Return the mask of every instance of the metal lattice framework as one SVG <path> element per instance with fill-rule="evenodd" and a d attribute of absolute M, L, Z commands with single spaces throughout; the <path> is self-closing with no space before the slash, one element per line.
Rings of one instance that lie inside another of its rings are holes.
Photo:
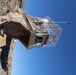
<path fill-rule="evenodd" d="M 36 35 L 40 36 L 44 35 L 49 34 L 49 38 L 46 45 L 49 46 L 55 46 L 58 40 L 63 29 L 55 22 L 50 18 L 49 17 L 43 18 L 36 17 L 28 16 L 32 23 L 32 24 L 34 27 L 36 31 Z M 35 44 L 34 46 L 41 46 L 41 44 L 37 43 L 39 44 Z M 44 46 L 45 46 L 45 45 L 44 44 Z"/>

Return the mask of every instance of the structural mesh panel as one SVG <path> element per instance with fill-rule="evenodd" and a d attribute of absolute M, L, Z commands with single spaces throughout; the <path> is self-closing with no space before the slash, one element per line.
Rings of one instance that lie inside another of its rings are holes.
<path fill-rule="evenodd" d="M 63 29 L 57 24 L 56 25 L 56 21 L 55 23 L 51 18 L 50 20 L 50 24 L 44 26 L 47 28 L 47 29 L 50 35 L 47 43 L 45 46 L 55 46 L 56 45 L 59 38 Z"/>

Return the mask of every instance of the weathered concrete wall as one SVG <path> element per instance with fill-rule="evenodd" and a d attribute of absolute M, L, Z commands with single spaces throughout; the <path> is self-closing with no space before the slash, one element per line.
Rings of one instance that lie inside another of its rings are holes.
<path fill-rule="evenodd" d="M 0 48 L 0 75 L 11 75 L 12 67 L 12 59 L 14 51 L 14 49 L 13 49 L 15 45 L 15 39 L 6 39 L 8 40 L 7 45 L 7 46 Z"/>
<path fill-rule="evenodd" d="M 16 32 L 17 35 L 21 36 L 26 34 L 25 33 L 23 29 L 22 29 L 23 27 L 21 28 L 19 25 L 19 29 L 18 27 L 17 28 L 15 27 L 14 26 L 18 26 L 16 25 L 14 24 L 17 24 L 17 23 L 13 24 L 15 23 L 9 24 L 11 23 L 8 24 L 8 28 L 7 30 L 7 25 L 6 24 L 4 25 L 4 20 L 7 24 L 8 22 L 6 21 L 11 21 L 11 19 L 13 19 L 14 22 L 18 22 L 14 20 L 16 19 L 14 18 L 12 18 L 13 17 L 17 17 L 19 20 L 18 16 L 21 15 L 22 17 L 20 18 L 19 22 L 18 23 L 21 22 L 20 23 L 21 25 L 22 18 L 23 20 L 22 24 L 23 22 L 23 26 L 27 25 L 25 24 L 27 23 L 24 24 L 25 21 L 24 18 L 26 16 L 22 16 L 23 12 L 22 14 L 21 12 L 22 12 L 23 11 L 21 10 L 22 11 L 20 12 L 19 13 L 20 10 L 21 9 L 23 9 L 22 4 L 23 6 L 23 2 L 26 0 L 0 0 L 0 29 L 1 28 L 0 32 L 0 36 L 3 34 L 7 35 L 6 36 L 7 37 L 3 38 L 5 36 L 2 37 L 0 37 L 0 46 L 1 44 L 0 48 L 1 46 L 0 51 L 0 75 L 11 75 L 12 69 L 12 59 L 14 51 L 14 49 L 13 49 L 15 45 L 15 39 L 11 39 L 13 38 L 17 38 L 18 37 L 14 37 L 12 36 L 13 32 L 15 35 L 15 33 Z M 13 14 L 13 15 L 11 18 L 11 16 L 12 15 L 8 14 L 8 13 L 12 12 Z M 8 33 L 6 33 L 6 31 L 10 31 L 9 32 L 11 35 L 11 37 L 10 36 Z M 15 32 L 12 31 L 14 30 L 10 30 L 13 29 L 16 28 L 14 31 L 15 31 Z M 20 31 L 19 33 L 19 35 L 18 32 L 17 34 L 18 30 Z M 14 27 L 11 27 L 10 26 L 10 25 L 13 26 Z M 23 31 L 21 33 L 21 30 Z M 2 23 L 3 25 L 1 26 Z M 6 38 L 9 37 L 10 37 L 10 38 Z M 15 14 L 16 12 L 17 14 Z M 4 27 L 5 25 L 6 27 Z M 21 13 L 21 14 L 19 14 L 20 13 Z M 29 25 L 28 26 L 29 28 Z M 5 47 L 2 47 L 3 46 Z"/>

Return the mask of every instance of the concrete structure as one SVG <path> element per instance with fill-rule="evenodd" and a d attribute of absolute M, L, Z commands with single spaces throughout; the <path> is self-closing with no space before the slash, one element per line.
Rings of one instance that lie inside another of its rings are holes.
<path fill-rule="evenodd" d="M 0 75 L 9 75 L 11 74 L 11 70 L 12 66 L 11 67 L 12 58 L 14 50 L 13 49 L 15 45 L 15 39 L 16 39 L 20 40 L 25 47 L 29 49 L 30 49 L 36 46 L 44 46 L 48 44 L 49 45 L 55 46 L 61 33 L 62 29 L 62 28 L 55 23 L 52 19 L 48 17 L 44 18 L 34 17 L 27 15 L 24 11 L 22 6 L 25 1 L 26 0 L 0 0 Z"/>
<path fill-rule="evenodd" d="M 15 39 L 10 37 L 7 32 L 7 30 L 8 26 L 3 25 L 6 24 L 7 24 L 8 21 L 6 21 L 8 18 L 7 13 L 12 12 L 14 13 L 16 10 L 18 6 L 15 6 L 19 3 L 18 2 L 20 2 L 20 4 L 22 4 L 22 0 L 0 0 L 0 75 L 11 75 L 12 67 L 12 60 L 14 49 L 13 49 L 15 45 Z M 18 5 L 20 6 L 18 7 L 22 7 L 22 5 Z"/>
<path fill-rule="evenodd" d="M 12 60 L 14 49 L 13 49 L 15 45 L 15 39 L 6 39 L 8 40 L 7 45 L 1 48 L 0 49 L 0 75 L 11 75 L 12 67 Z"/>
<path fill-rule="evenodd" d="M 30 16 L 24 12 L 22 5 L 24 1 L 22 0 L 0 0 L 0 4 L 1 2 L 0 7 L 0 35 L 1 33 L 0 39 L 1 37 L 0 47 L 5 46 L 7 41 L 6 39 L 8 38 L 12 38 L 19 39 L 22 43 L 23 45 L 29 49 L 33 48 L 35 46 L 43 46 L 47 44 L 48 42 L 51 45 L 55 46 L 58 39 L 61 33 L 62 29 L 60 26 L 59 26 L 50 18 L 49 17 L 45 18 L 34 17 Z"/>

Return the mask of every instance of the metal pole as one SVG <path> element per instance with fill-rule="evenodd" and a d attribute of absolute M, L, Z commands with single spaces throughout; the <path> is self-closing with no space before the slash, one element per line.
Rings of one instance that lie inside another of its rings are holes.
<path fill-rule="evenodd" d="M 56 22 L 56 24 L 70 24 L 70 22 Z"/>
<path fill-rule="evenodd" d="M 70 24 L 70 22 L 57 22 L 53 23 L 49 22 L 52 24 L 56 24 L 54 23 L 59 24 Z"/>

